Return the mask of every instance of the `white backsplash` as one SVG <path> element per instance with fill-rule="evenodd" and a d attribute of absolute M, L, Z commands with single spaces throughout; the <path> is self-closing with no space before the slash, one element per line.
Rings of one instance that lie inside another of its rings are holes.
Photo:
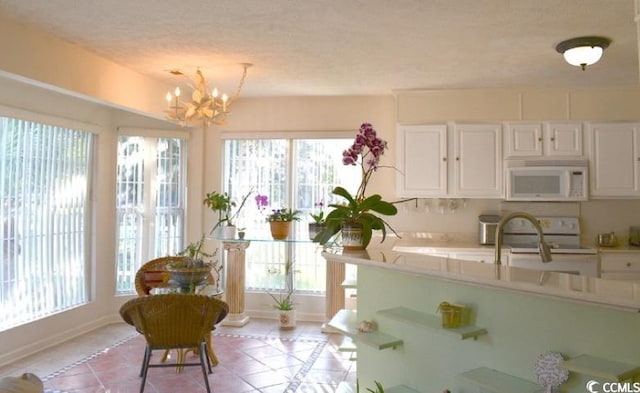
<path fill-rule="evenodd" d="M 441 234 L 447 234 L 452 237 L 477 238 L 478 218 L 479 214 L 494 214 L 503 215 L 510 212 L 519 211 L 524 211 L 537 216 L 545 215 L 552 216 L 558 216 L 562 215 L 582 217 L 582 242 L 586 245 L 594 245 L 598 233 L 615 231 L 622 245 L 627 243 L 629 226 L 634 225 L 640 225 L 640 199 L 628 200 L 595 200 L 583 202 L 508 202 L 500 200 L 482 199 L 473 199 L 459 200 L 455 209 L 446 208 L 440 209 L 441 205 L 449 206 L 447 199 L 442 203 L 437 199 L 421 199 L 417 203 L 411 202 L 400 205 L 398 215 L 389 218 L 388 221 L 396 231 Z"/>

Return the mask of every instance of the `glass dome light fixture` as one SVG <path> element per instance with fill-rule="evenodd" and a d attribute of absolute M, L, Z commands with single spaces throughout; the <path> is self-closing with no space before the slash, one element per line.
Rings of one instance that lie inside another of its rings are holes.
<path fill-rule="evenodd" d="M 563 41 L 556 45 L 556 51 L 562 54 L 567 62 L 572 65 L 581 67 L 582 70 L 585 70 L 586 66 L 591 65 L 600 60 L 604 50 L 608 47 L 611 42 L 609 38 L 594 36 L 584 36 Z"/>

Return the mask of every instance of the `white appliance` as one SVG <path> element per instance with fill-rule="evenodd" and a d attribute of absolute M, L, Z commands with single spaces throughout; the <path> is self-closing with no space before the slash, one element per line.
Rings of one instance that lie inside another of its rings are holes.
<path fill-rule="evenodd" d="M 504 227 L 503 238 L 503 245 L 510 248 L 510 254 L 508 260 L 509 266 L 540 270 L 577 274 L 592 277 L 598 277 L 600 261 L 596 249 L 582 246 L 580 242 L 580 221 L 578 217 L 569 216 L 555 217 L 546 216 L 537 218 L 543 230 L 544 238 L 551 250 L 552 256 L 552 261 L 547 263 L 542 262 L 538 253 L 536 231 L 532 224 L 527 220 L 519 218 L 515 218 L 506 223 Z"/>
<path fill-rule="evenodd" d="M 588 199 L 588 162 L 584 160 L 531 160 L 529 161 L 508 161 L 506 168 L 506 200 L 513 201 L 582 201 Z"/>

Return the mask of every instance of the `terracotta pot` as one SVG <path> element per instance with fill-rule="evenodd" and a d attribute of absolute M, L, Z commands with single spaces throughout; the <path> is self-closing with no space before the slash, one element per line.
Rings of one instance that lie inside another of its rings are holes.
<path fill-rule="evenodd" d="M 362 229 L 362 225 L 358 223 L 345 223 L 342 227 L 342 245 L 344 249 L 348 251 L 362 250 L 366 249 L 363 243 Z"/>
<path fill-rule="evenodd" d="M 270 228 L 273 239 L 279 240 L 283 240 L 288 238 L 290 233 L 292 221 L 270 221 Z"/>

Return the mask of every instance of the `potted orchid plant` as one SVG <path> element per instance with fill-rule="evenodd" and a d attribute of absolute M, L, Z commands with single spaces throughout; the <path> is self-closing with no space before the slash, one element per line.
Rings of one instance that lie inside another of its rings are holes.
<path fill-rule="evenodd" d="M 282 206 L 280 209 L 272 209 L 270 214 L 267 215 L 266 220 L 270 225 L 271 234 L 274 239 L 279 240 L 287 239 L 290 233 L 292 222 L 300 220 L 300 211 L 290 209 Z M 258 194 L 255 198 L 256 204 L 259 210 L 262 211 L 269 205 L 269 200 L 267 195 Z"/>
<path fill-rule="evenodd" d="M 319 201 L 314 204 L 314 207 L 319 209 L 318 213 L 311 212 L 310 215 L 313 220 L 312 222 L 309 222 L 308 227 L 309 239 L 316 242 L 316 237 L 326 228 L 325 222 L 324 211 L 322 210 L 324 206 L 324 201 Z"/>
<path fill-rule="evenodd" d="M 380 159 L 388 147 L 387 142 L 377 136 L 376 131 L 370 123 L 363 123 L 360 128 L 351 147 L 343 152 L 343 165 L 360 165 L 362 174 L 362 179 L 355 195 L 350 194 L 344 187 L 335 187 L 332 193 L 346 199 L 343 204 L 329 204 L 333 209 L 325 218 L 326 227 L 316 238 L 321 244 L 325 244 L 341 231 L 342 237 L 342 244 L 345 249 L 359 250 L 367 248 L 374 230 L 381 230 L 383 242 L 388 229 L 397 234 L 394 229 L 379 215 L 391 216 L 397 214 L 397 208 L 391 203 L 383 200 L 380 194 L 366 195 L 366 188 L 373 175 L 380 166 Z"/>

